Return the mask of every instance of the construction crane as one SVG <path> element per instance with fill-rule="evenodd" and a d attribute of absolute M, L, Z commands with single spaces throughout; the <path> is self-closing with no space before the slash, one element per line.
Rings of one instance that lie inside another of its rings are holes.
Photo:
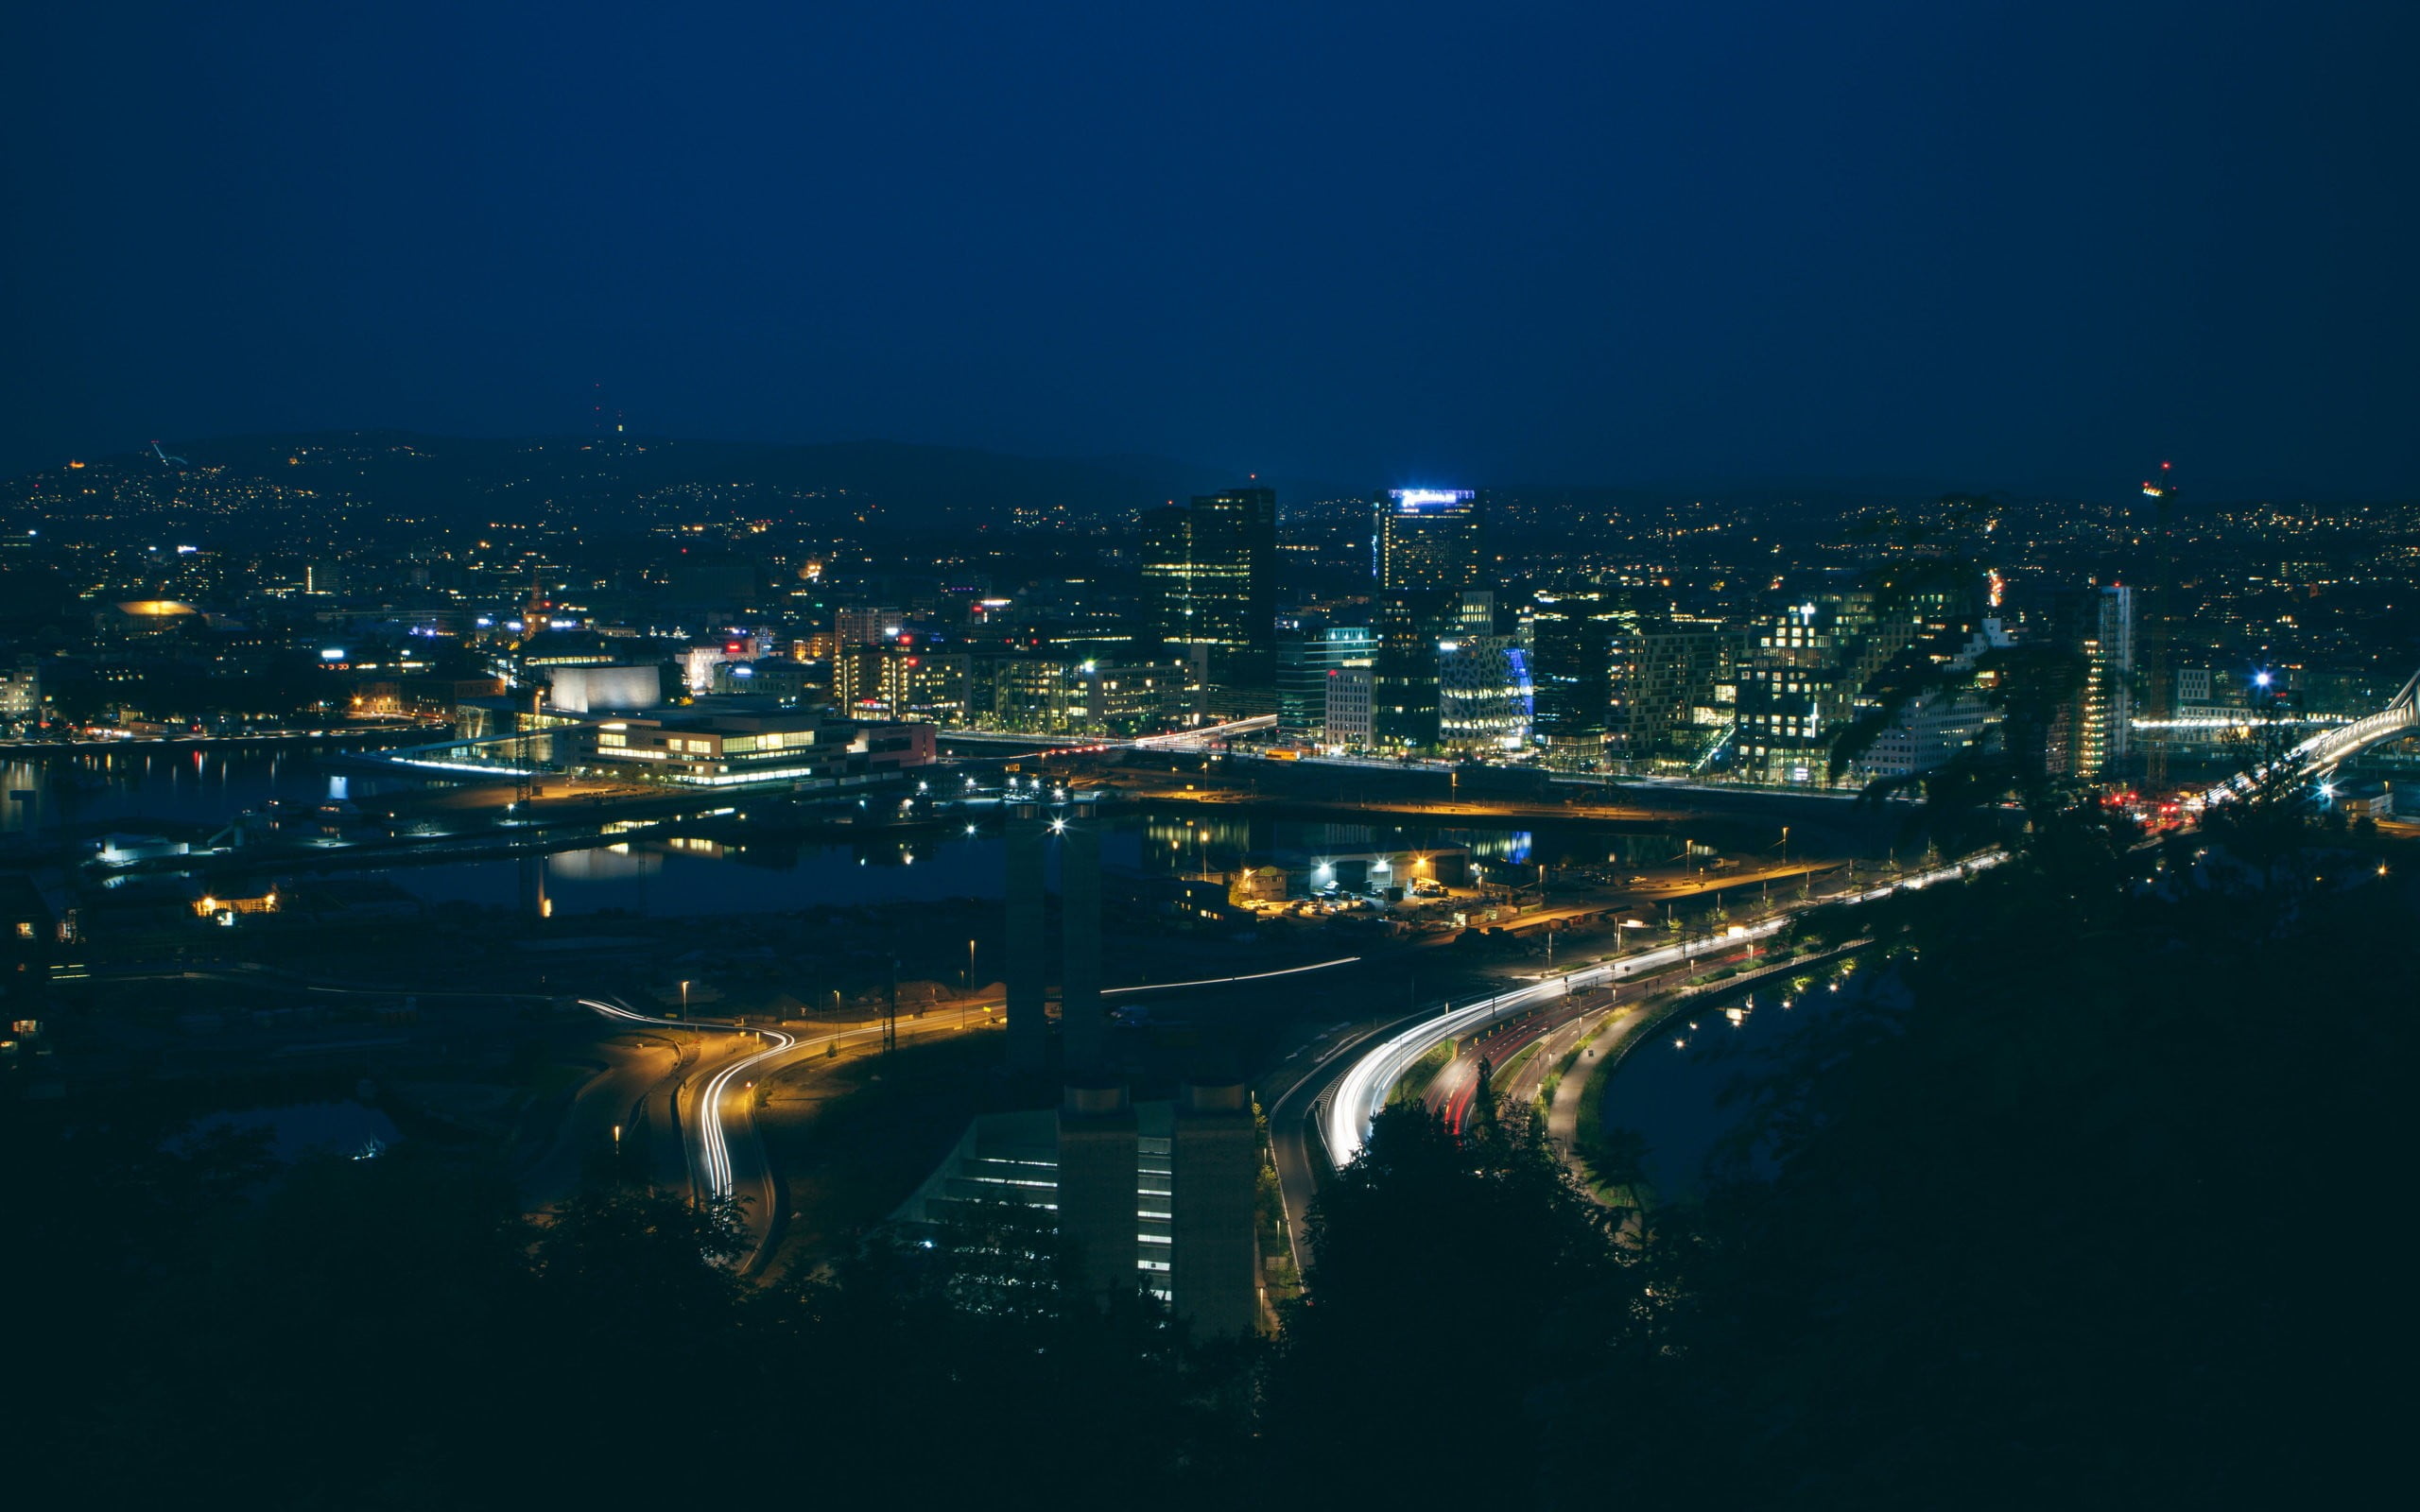
<path fill-rule="evenodd" d="M 2143 787 L 2144 795 L 2154 802 L 2165 795 L 2168 779 L 2169 732 L 2174 717 L 2171 659 L 2172 513 L 2176 491 L 2171 462 L 2163 460 L 2155 479 L 2143 482 L 2142 493 L 2156 503 L 2155 548 L 2156 572 L 2151 608 L 2145 713 L 2151 737 L 2145 744 Z"/>
<path fill-rule="evenodd" d="M 181 468 L 192 466 L 190 461 L 185 458 L 165 454 L 160 442 L 154 439 L 151 444 L 156 455 L 166 468 Z"/>

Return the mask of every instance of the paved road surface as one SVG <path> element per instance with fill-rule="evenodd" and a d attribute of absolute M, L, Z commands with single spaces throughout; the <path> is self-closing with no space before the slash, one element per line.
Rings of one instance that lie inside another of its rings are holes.
<path fill-rule="evenodd" d="M 611 1144 L 616 1125 L 628 1129 L 636 1124 L 639 1107 L 650 1090 L 677 1074 L 685 1053 L 670 1037 L 650 1033 L 603 1041 L 595 1046 L 607 1064 L 578 1091 L 544 1152 L 523 1172 L 520 1184 L 526 1207 L 534 1210 L 553 1209 L 579 1190 L 590 1156 Z"/>
<path fill-rule="evenodd" d="M 584 997 L 579 1004 L 605 1017 L 680 1037 L 692 1048 L 683 1069 L 647 1094 L 650 1112 L 660 1112 L 682 1131 L 681 1162 L 693 1200 L 737 1197 L 751 1246 L 738 1264 L 742 1271 L 754 1269 L 770 1250 L 784 1220 L 777 1181 L 753 1117 L 753 1089 L 767 1077 L 827 1053 L 835 1045 L 844 1050 L 881 1042 L 883 1028 L 880 1022 L 808 1034 L 774 1028 L 741 1029 L 710 1022 L 663 1020 L 637 1013 L 623 1005 Z M 896 1025 L 899 1040 L 961 1031 L 956 1017 L 931 1013 L 922 1019 L 902 1019 Z M 658 1181 L 670 1185 L 669 1172 L 658 1171 Z"/>
<path fill-rule="evenodd" d="M 1340 1074 L 1331 1068 L 1342 1051 L 1332 1052 L 1321 1064 L 1318 1092 L 1305 1092 L 1310 1078 L 1293 1088 L 1288 1100 L 1305 1099 L 1303 1111 L 1322 1108 L 1318 1130 L 1327 1160 L 1340 1167 L 1357 1156 L 1372 1119 L 1407 1069 L 1435 1045 L 1472 1033 L 1582 989 L 1608 985 L 1645 971 L 1723 953 L 1785 929 L 1800 911 L 1793 908 L 1753 924 L 1730 926 L 1721 936 L 1659 946 L 1540 980 L 1535 983 L 1361 1038 Z M 1828 895 L 1809 904 L 1865 902 L 1938 882 L 1961 879 L 2005 858 L 1994 852 L 1888 885 Z M 1318 1165 L 1306 1158 L 1290 1163 L 1281 1157 L 1278 1171 L 1288 1214 L 1308 1207 Z M 1272 1110 L 1272 1136 L 1279 1125 Z"/>

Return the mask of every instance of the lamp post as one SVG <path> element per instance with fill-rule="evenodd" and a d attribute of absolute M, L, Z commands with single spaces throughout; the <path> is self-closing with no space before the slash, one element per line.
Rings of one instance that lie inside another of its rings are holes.
<path fill-rule="evenodd" d="M 684 1020 L 688 1012 L 690 981 L 684 979 L 680 982 L 681 1001 L 681 1011 Z"/>

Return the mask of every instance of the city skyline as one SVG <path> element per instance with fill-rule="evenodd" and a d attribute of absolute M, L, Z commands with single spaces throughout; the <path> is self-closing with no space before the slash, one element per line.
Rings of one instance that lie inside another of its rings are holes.
<path fill-rule="evenodd" d="M 1267 1502 L 1631 1512 L 2366 1503 L 2399 1467 L 2393 1332 L 2420 954 L 2420 309 L 2403 264 L 2420 228 L 2420 8 L 2364 0 L 1406 4 L 414 5 L 16 7 L 0 38 L 0 1268 L 11 1505 L 602 1511 L 739 1494 L 842 1504 L 1219 1512 Z"/>

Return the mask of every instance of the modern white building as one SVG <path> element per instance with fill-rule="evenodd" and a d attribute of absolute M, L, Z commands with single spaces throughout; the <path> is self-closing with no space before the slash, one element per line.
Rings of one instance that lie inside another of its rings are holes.
<path fill-rule="evenodd" d="M 1530 742 L 1534 696 L 1527 652 L 1513 637 L 1481 633 L 1439 643 L 1439 745 L 1455 753 L 1502 752 L 1525 749 Z"/>
<path fill-rule="evenodd" d="M 633 712 L 656 707 L 662 703 L 661 678 L 655 665 L 636 666 L 562 666 L 552 670 L 547 701 L 555 710 L 571 713 Z"/>
<path fill-rule="evenodd" d="M 1327 673 L 1322 726 L 1322 747 L 1333 751 L 1353 751 L 1370 748 L 1373 744 L 1373 669 L 1368 665 L 1333 668 Z"/>
<path fill-rule="evenodd" d="M 1938 768 L 1984 739 L 1998 718 L 1978 691 L 1935 691 L 1919 697 L 1851 765 L 1852 777 L 1860 783 L 1890 778 L 1903 778 Z M 1984 651 L 2011 644 L 1999 622 L 1989 620 L 1947 663 L 1953 670 L 1969 670 Z"/>

